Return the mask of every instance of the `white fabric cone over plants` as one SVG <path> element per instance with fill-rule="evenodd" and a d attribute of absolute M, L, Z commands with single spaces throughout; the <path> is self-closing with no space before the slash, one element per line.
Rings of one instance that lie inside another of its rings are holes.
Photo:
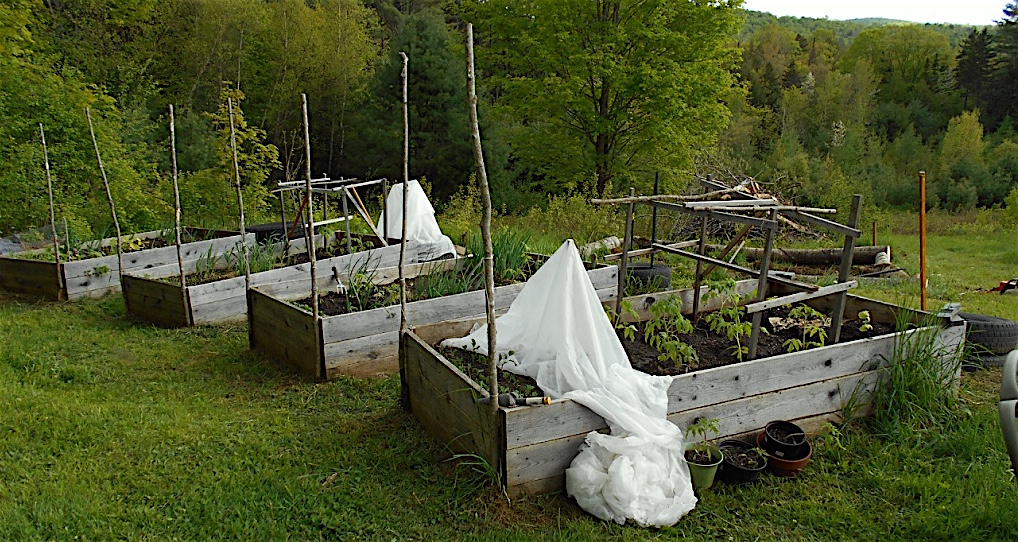
<path fill-rule="evenodd" d="M 612 434 L 589 433 L 566 474 L 566 490 L 584 510 L 600 518 L 623 523 L 629 518 L 642 526 L 672 526 L 697 503 L 683 451 L 682 431 L 667 420 L 667 391 L 672 378 L 649 375 L 633 369 L 591 283 L 573 241 L 568 239 L 526 284 L 507 312 L 496 320 L 496 339 L 502 369 L 534 378 L 549 397 L 572 399 L 606 419 Z M 487 354 L 487 325 L 462 338 L 445 340 L 443 344 Z"/>
<path fill-rule="evenodd" d="M 407 225 L 406 236 L 408 241 L 417 241 L 429 247 L 428 252 L 432 254 L 431 259 L 436 259 L 446 255 L 456 256 L 455 246 L 449 237 L 442 233 L 435 217 L 435 211 L 418 180 L 412 180 L 407 183 Z M 387 217 L 385 212 L 381 213 L 378 223 L 379 233 L 385 232 L 384 228 L 387 220 L 388 224 L 387 236 L 397 239 L 401 236 L 402 228 L 403 183 L 399 183 L 392 186 L 386 200 Z"/>

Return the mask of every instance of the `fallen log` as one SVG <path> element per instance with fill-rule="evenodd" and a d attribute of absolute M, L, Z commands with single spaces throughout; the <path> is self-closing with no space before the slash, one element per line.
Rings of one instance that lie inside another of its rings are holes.
<path fill-rule="evenodd" d="M 772 260 L 801 265 L 817 266 L 828 265 L 835 265 L 841 262 L 842 248 L 804 249 L 786 249 L 774 248 L 771 255 Z M 876 263 L 878 254 L 887 254 L 887 264 L 890 264 L 890 246 L 863 246 L 854 248 L 852 261 L 852 265 L 872 265 Z M 762 258 L 764 250 L 760 248 L 743 248 L 740 253 L 745 255 L 748 261 L 758 261 Z M 722 250 L 721 245 L 709 245 L 709 250 Z"/>

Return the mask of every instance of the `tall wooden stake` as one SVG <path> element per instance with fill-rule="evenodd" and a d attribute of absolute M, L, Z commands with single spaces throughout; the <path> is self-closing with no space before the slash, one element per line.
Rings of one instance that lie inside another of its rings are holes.
<path fill-rule="evenodd" d="M 308 239 L 307 244 L 310 264 L 311 280 L 312 313 L 317 326 L 319 315 L 319 306 L 316 270 L 316 249 L 312 221 L 313 223 L 312 190 L 311 181 L 312 177 L 311 170 L 311 154 L 306 94 L 302 94 L 302 110 L 305 145 L 305 163 L 306 185 L 304 206 L 307 210 L 308 221 L 305 228 Z"/>
<path fill-rule="evenodd" d="M 768 279 L 769 269 L 773 246 L 774 238 L 776 234 L 778 213 L 777 210 L 771 210 L 769 216 L 770 226 L 767 233 L 764 252 L 760 265 L 760 274 L 758 282 L 757 295 L 757 300 L 762 301 L 766 299 L 768 286 Z M 753 314 L 752 325 L 748 348 L 748 359 L 753 360 L 756 356 L 760 330 L 764 311 L 760 311 Z M 693 295 L 699 295 L 698 291 Z"/>
<path fill-rule="evenodd" d="M 615 306 L 615 315 L 613 324 L 617 325 L 621 319 L 622 313 L 622 306 L 628 270 L 628 255 L 632 247 L 633 227 L 633 218 L 635 202 L 630 201 L 627 206 L 627 210 L 622 251 L 618 272 L 617 291 Z M 631 198 L 635 196 L 635 188 L 630 187 L 629 194 Z"/>
<path fill-rule="evenodd" d="M 400 241 L 399 274 L 401 314 L 400 337 L 402 351 L 403 342 L 408 328 L 406 310 L 406 286 L 404 266 L 405 260 L 408 190 L 409 131 L 408 108 L 408 56 L 403 52 L 399 52 L 402 62 L 401 76 L 402 82 L 402 108 L 404 129 L 403 152 L 403 176 L 401 212 L 402 226 Z M 407 385 L 405 360 L 401 354 L 399 359 L 400 363 L 401 391 L 401 403 L 404 409 L 410 410 L 410 397 Z M 383 228 L 384 243 L 388 243 L 389 208 L 384 207 L 385 222 Z M 383 189 L 383 206 L 385 206 L 384 198 L 388 196 Z"/>
<path fill-rule="evenodd" d="M 482 201 L 482 211 L 481 230 L 484 247 L 483 259 L 485 276 L 485 287 L 488 339 L 490 389 L 491 398 L 490 402 L 492 414 L 497 413 L 499 407 L 498 400 L 498 386 L 494 300 L 493 253 L 491 237 L 491 199 L 482 150 L 478 120 L 473 47 L 473 24 L 467 23 L 467 69 L 469 110 L 473 148 Z"/>
<path fill-rule="evenodd" d="M 839 343 L 847 296 L 847 292 L 843 291 L 835 295 L 834 306 L 831 318 L 831 328 L 827 337 L 827 344 L 831 345 Z M 838 283 L 844 283 L 850 278 L 851 268 L 856 239 L 853 235 L 845 235 L 842 257 L 839 270 Z M 863 196 L 856 193 L 853 198 L 847 226 L 854 229 L 858 227 L 860 222 Z"/>
<path fill-rule="evenodd" d="M 919 178 L 920 199 L 919 222 L 920 254 L 920 307 L 923 311 L 927 310 L 927 280 L 926 247 L 926 175 L 925 171 L 919 171 Z"/>
<path fill-rule="evenodd" d="M 54 202 L 50 170 L 50 166 L 48 160 L 48 152 L 42 122 L 39 125 L 42 144 L 44 155 L 44 164 L 49 202 L 49 211 L 55 262 L 56 266 L 57 282 L 59 286 L 58 293 L 58 301 L 64 297 L 65 286 L 63 283 L 63 275 L 61 271 L 58 236 L 56 232 Z"/>
<path fill-rule="evenodd" d="M 86 115 L 88 122 L 91 136 L 99 167 L 103 180 L 105 189 L 108 199 L 114 226 L 116 231 L 117 241 L 116 245 L 118 260 L 118 278 L 123 276 L 122 237 L 114 202 L 104 167 L 99 150 L 90 114 L 90 108 L 86 108 Z"/>
<path fill-rule="evenodd" d="M 244 208 L 241 186 L 241 180 L 238 161 L 238 156 L 232 99 L 228 97 L 228 106 L 231 136 L 231 144 L 237 194 L 240 220 L 239 221 L 239 230 L 241 237 L 242 255 L 243 253 L 246 290 L 251 288 L 250 275 L 250 266 L 248 250 L 246 239 Z"/>
<path fill-rule="evenodd" d="M 180 286 L 182 302 L 182 306 L 187 307 L 187 293 L 186 276 L 184 270 L 183 264 L 181 232 L 181 207 L 179 191 L 177 157 L 175 143 L 175 126 L 174 107 L 170 103 L 169 108 L 170 134 L 172 173 L 172 184 L 174 193 L 175 225 L 175 238 L 179 272 L 180 278 Z M 185 310 L 187 317 L 187 326 L 193 326 L 191 311 Z"/>

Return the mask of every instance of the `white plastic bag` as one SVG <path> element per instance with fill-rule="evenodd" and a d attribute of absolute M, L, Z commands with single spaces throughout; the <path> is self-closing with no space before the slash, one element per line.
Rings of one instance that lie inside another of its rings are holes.
<path fill-rule="evenodd" d="M 575 245 L 568 239 L 528 282 L 505 314 L 496 320 L 497 349 L 503 356 L 502 369 L 534 378 L 548 396 L 575 400 L 606 419 L 612 434 L 589 433 L 566 474 L 566 490 L 584 509 L 598 517 L 624 523 L 628 518 L 643 526 L 673 525 L 696 504 L 688 468 L 683 456 L 683 436 L 678 427 L 667 421 L 667 391 L 672 378 L 651 376 L 633 369 L 586 273 Z M 443 344 L 487 353 L 487 326 L 483 326 L 465 337 L 445 340 Z"/>
<path fill-rule="evenodd" d="M 407 225 L 406 236 L 408 241 L 416 241 L 429 247 L 428 252 L 433 255 L 430 259 L 436 259 L 448 254 L 455 256 L 455 246 L 451 240 L 441 232 L 436 219 L 434 209 L 417 179 L 407 182 Z M 385 232 L 384 225 L 388 224 L 387 236 L 398 239 L 401 235 L 402 227 L 403 183 L 393 185 L 386 200 L 387 217 L 385 212 L 381 213 L 378 223 L 379 232 Z"/>

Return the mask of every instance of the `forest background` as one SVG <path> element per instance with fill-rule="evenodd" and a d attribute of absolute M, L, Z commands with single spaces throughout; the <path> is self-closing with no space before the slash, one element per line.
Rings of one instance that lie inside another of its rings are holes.
<path fill-rule="evenodd" d="M 473 21 L 478 42 L 483 137 L 495 206 L 503 213 L 522 213 L 556 199 L 619 192 L 631 186 L 649 194 L 657 172 L 666 192 L 683 191 L 693 175 L 711 173 L 729 182 L 749 176 L 797 204 L 845 207 L 853 193 L 863 194 L 869 207 L 915 210 L 918 200 L 917 171 L 928 171 L 931 207 L 952 211 L 1000 207 L 1004 222 L 1018 223 L 1018 8 L 1008 2 L 995 26 L 920 25 L 875 19 L 847 21 L 782 17 L 742 10 L 738 1 L 545 0 L 541 2 L 404 0 L 3 0 L 0 11 L 0 236 L 49 223 L 39 124 L 44 126 L 55 178 L 56 210 L 78 238 L 105 234 L 111 222 L 84 113 L 90 107 L 122 224 L 131 232 L 172 224 L 167 105 L 175 104 L 184 222 L 212 226 L 236 224 L 225 98 L 237 100 L 241 174 L 248 214 L 258 221 L 275 218 L 270 191 L 279 180 L 300 178 L 304 168 L 299 94 L 308 93 L 314 171 L 333 177 L 399 178 L 401 169 L 400 50 L 409 54 L 411 177 L 427 179 L 436 207 L 459 204 L 473 174 L 467 119 L 463 27 Z"/>

